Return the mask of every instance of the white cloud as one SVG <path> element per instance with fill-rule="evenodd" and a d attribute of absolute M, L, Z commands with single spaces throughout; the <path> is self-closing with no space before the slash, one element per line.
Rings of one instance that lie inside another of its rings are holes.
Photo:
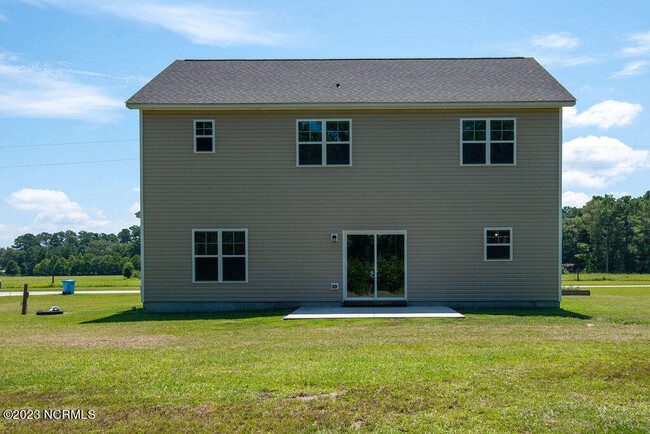
<path fill-rule="evenodd" d="M 140 204 L 139 202 L 135 202 L 129 209 L 129 213 L 134 214 L 140 210 Z"/>
<path fill-rule="evenodd" d="M 38 213 L 29 230 L 40 232 L 52 232 L 60 230 L 86 230 L 105 231 L 110 221 L 106 220 L 99 220 L 92 218 L 88 212 L 84 210 L 80 204 L 70 200 L 64 192 L 60 191 L 25 188 L 10 195 L 6 200 L 13 209 L 24 211 L 34 211 Z"/>
<path fill-rule="evenodd" d="M 644 150 L 636 150 L 613 138 L 605 137 L 588 136 L 574 139 L 563 144 L 563 186 L 570 188 L 602 188 L 624 179 L 635 171 L 647 165 L 649 152 Z"/>
<path fill-rule="evenodd" d="M 567 191 L 562 194 L 562 206 L 566 206 L 577 207 L 579 208 L 585 205 L 591 198 L 591 197 L 586 194 L 582 192 L 577 192 Z"/>
<path fill-rule="evenodd" d="M 100 122 L 108 122 L 114 119 L 119 110 L 123 109 L 123 102 L 119 99 L 111 97 L 101 88 L 76 81 L 68 74 L 59 69 L 40 65 L 26 65 L 17 63 L 15 57 L 0 54 L 0 114 L 9 117 L 27 117 L 50 118 L 79 119 Z"/>
<path fill-rule="evenodd" d="M 572 50 L 578 46 L 580 42 L 578 38 L 572 37 L 566 32 L 562 32 L 546 35 L 536 35 L 531 38 L 531 45 L 538 48 L 549 49 Z"/>
<path fill-rule="evenodd" d="M 630 194 L 627 192 L 612 192 L 608 194 L 610 194 L 617 199 L 625 196 L 629 196 Z"/>
<path fill-rule="evenodd" d="M 6 247 L 11 245 L 17 236 L 21 233 L 19 227 L 13 224 L 0 224 L 0 247 Z"/>
<path fill-rule="evenodd" d="M 634 104 L 621 101 L 607 100 L 592 106 L 578 115 L 576 107 L 565 107 L 563 111 L 563 123 L 566 128 L 574 127 L 597 126 L 603 129 L 607 129 L 613 126 L 621 126 L 630 124 L 643 109 L 642 104 Z"/>
<path fill-rule="evenodd" d="M 532 56 L 542 64 L 548 67 L 553 66 L 565 67 L 576 66 L 596 62 L 597 58 L 589 55 L 573 54 L 571 52 L 580 45 L 580 40 L 566 32 L 559 32 L 550 34 L 540 35 L 536 35 L 526 40 L 513 42 L 510 51 L 518 55 Z"/>
<path fill-rule="evenodd" d="M 25 233 L 57 232 L 67 230 L 72 230 L 77 232 L 82 230 L 96 232 L 115 233 L 124 228 L 139 224 L 131 209 L 139 204 L 134 204 L 122 220 L 111 220 L 105 217 L 102 211 L 93 207 L 87 208 L 82 207 L 78 202 L 73 201 L 62 191 L 25 188 L 10 194 L 5 201 L 14 209 L 21 211 L 36 213 L 34 220 L 29 224 L 22 226 L 14 224 L 0 224 L 0 246 L 6 246 L 11 245 L 14 239 L 18 236 Z"/>
<path fill-rule="evenodd" d="M 134 192 L 140 192 L 140 187 L 135 187 L 131 190 Z"/>
<path fill-rule="evenodd" d="M 595 62 L 597 60 L 595 57 L 583 55 L 584 56 L 571 56 L 560 54 L 558 55 L 540 54 L 535 56 L 534 57 L 542 64 L 548 66 L 576 66 Z"/>
<path fill-rule="evenodd" d="M 622 50 L 623 54 L 635 56 L 642 55 L 646 53 L 650 52 L 650 32 L 649 32 L 632 35 L 629 39 L 633 42 L 633 46 L 626 47 Z"/>
<path fill-rule="evenodd" d="M 137 1 L 114 0 L 109 2 L 97 0 L 93 1 L 83 0 L 27 0 L 28 3 L 38 5 L 49 5 L 66 9 L 76 12 L 81 11 L 107 14 L 123 19 L 160 27 L 184 37 L 194 43 L 224 47 L 242 44 L 267 45 L 278 45 L 288 40 L 289 36 L 283 33 L 267 30 L 268 15 L 264 16 L 257 13 L 215 8 L 206 4 L 188 4 L 157 0 Z"/>
<path fill-rule="evenodd" d="M 8 18 L 5 16 L 1 14 L 0 15 L 0 21 L 8 21 Z"/>
<path fill-rule="evenodd" d="M 610 75 L 610 78 L 621 78 L 636 75 L 642 73 L 646 65 L 650 62 L 646 61 L 634 61 L 627 64 L 619 71 Z"/>

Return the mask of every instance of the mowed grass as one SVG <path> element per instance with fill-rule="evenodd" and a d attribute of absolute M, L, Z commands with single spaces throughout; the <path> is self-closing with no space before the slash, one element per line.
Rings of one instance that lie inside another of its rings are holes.
<path fill-rule="evenodd" d="M 563 286 L 567 286 L 596 285 L 600 286 L 633 285 L 650 285 L 650 274 L 616 274 L 594 273 L 581 273 L 579 282 L 575 273 L 570 274 L 562 274 L 562 282 Z"/>
<path fill-rule="evenodd" d="M 270 432 L 319 431 L 409 431 L 642 432 L 650 431 L 650 288 L 612 288 L 594 289 L 589 297 L 564 297 L 561 310 L 464 311 L 467 319 L 373 319 L 302 321 L 281 321 L 287 312 L 155 315 L 129 309 L 140 304 L 138 295 L 41 296 L 30 298 L 29 315 L 21 316 L 18 296 L 0 298 L 0 409 L 93 409 L 97 415 L 94 420 L 0 421 L 0 430 L 169 432 L 186 431 L 259 431 Z M 33 312 L 58 304 L 67 314 L 42 318 Z"/>
<path fill-rule="evenodd" d="M 135 278 L 127 279 L 122 276 L 114 276 L 56 276 L 52 286 L 52 276 L 1 276 L 2 286 L 2 291 L 22 291 L 25 283 L 28 285 L 30 291 L 50 291 L 62 288 L 62 280 L 72 279 L 76 280 L 75 285 L 75 291 L 80 290 L 112 290 L 129 289 L 127 290 L 139 289 L 140 285 L 140 278 Z"/>

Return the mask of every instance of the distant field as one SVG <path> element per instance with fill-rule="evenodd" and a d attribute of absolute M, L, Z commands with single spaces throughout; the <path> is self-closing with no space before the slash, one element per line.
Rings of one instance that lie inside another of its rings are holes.
<path fill-rule="evenodd" d="M 131 290 L 140 288 L 140 279 L 136 278 L 126 279 L 122 276 L 56 276 L 52 287 L 51 282 L 51 276 L 38 276 L 16 277 L 0 276 L 2 283 L 2 291 L 13 291 L 22 290 L 24 284 L 27 283 L 30 291 L 47 290 L 62 288 L 62 280 L 72 279 L 76 280 L 75 286 L 75 290 L 97 290 L 108 289 L 112 290 L 127 289 Z"/>
<path fill-rule="evenodd" d="M 647 397 L 650 374 L 650 288 L 604 288 L 594 289 L 590 297 L 564 296 L 560 309 L 466 310 L 467 319 L 363 319 L 300 321 L 281 321 L 288 311 L 209 314 L 143 314 L 137 295 L 50 295 L 30 298 L 29 315 L 20 316 L 20 297 L 0 298 L 0 409 L 76 409 L 96 411 L 95 420 L 0 420 L 0 432 L 323 432 L 574 432 L 650 432 L 650 405 Z M 57 305 L 67 313 L 49 317 L 35 316 L 34 311 Z"/>
<path fill-rule="evenodd" d="M 562 281 L 564 286 L 575 285 L 575 286 L 584 285 L 643 285 L 650 284 L 650 274 L 616 274 L 594 273 L 580 273 L 580 281 L 577 281 L 576 274 L 562 274 Z"/>

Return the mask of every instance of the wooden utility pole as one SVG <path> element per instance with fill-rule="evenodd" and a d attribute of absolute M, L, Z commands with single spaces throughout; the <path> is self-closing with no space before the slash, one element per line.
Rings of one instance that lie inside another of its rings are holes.
<path fill-rule="evenodd" d="M 28 284 L 24 284 L 23 296 L 22 307 L 22 315 L 26 315 L 27 313 L 27 309 L 28 289 Z"/>

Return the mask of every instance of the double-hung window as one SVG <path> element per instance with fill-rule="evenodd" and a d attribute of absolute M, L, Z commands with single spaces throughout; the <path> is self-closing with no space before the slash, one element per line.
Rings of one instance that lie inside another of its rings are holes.
<path fill-rule="evenodd" d="M 516 161 L 516 119 L 512 118 L 505 119 L 499 118 L 485 118 L 481 119 L 461 119 L 461 165 L 514 165 Z"/>
<path fill-rule="evenodd" d="M 194 153 L 214 153 L 215 146 L 214 145 L 214 120 L 198 119 L 200 120 L 194 120 Z"/>
<path fill-rule="evenodd" d="M 297 166 L 321 166 L 344 165 L 351 165 L 351 120 L 297 120 Z"/>
<path fill-rule="evenodd" d="M 494 227 L 492 228 L 484 228 L 484 261 L 512 261 L 512 228 Z"/>
<path fill-rule="evenodd" d="M 247 229 L 195 229 L 193 233 L 193 282 L 247 282 L 247 251 Z"/>

